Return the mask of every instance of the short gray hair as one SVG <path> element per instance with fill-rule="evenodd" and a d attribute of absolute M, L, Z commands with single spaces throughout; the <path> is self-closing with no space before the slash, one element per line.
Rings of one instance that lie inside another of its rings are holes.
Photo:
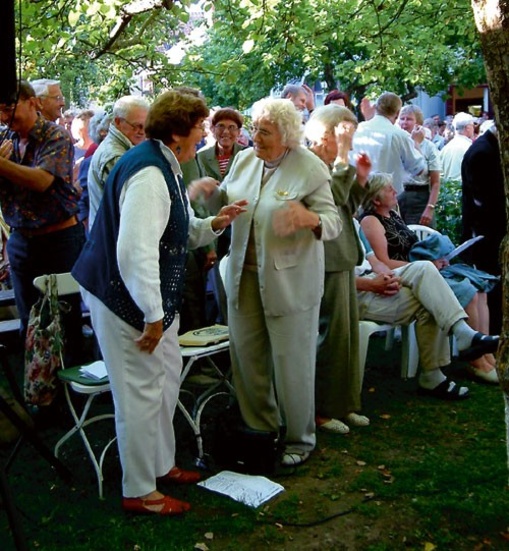
<path fill-rule="evenodd" d="M 292 84 L 288 84 L 283 90 L 281 94 L 281 99 L 288 99 L 289 97 L 293 97 L 300 93 L 300 92 L 304 92 L 305 94 L 305 89 L 300 85 Z"/>
<path fill-rule="evenodd" d="M 424 119 L 423 113 L 421 109 L 417 106 L 412 104 L 407 104 L 402 107 L 400 111 L 399 115 L 414 114 L 416 121 L 417 125 L 423 125 Z"/>
<path fill-rule="evenodd" d="M 267 120 L 278 127 L 282 137 L 282 145 L 295 150 L 301 144 L 302 128 L 302 121 L 301 114 L 296 110 L 294 105 L 290 100 L 286 99 L 265 98 L 258 101 L 253 104 L 251 116 L 253 124 L 260 120 Z"/>
<path fill-rule="evenodd" d="M 103 140 L 107 133 L 112 119 L 112 115 L 102 110 L 96 112 L 90 120 L 89 125 L 89 134 L 93 141 L 98 144 Z"/>
<path fill-rule="evenodd" d="M 115 103 L 113 109 L 113 118 L 127 118 L 132 109 L 138 108 L 146 110 L 148 112 L 150 106 L 147 100 L 140 96 L 124 96 L 118 99 Z"/>
<path fill-rule="evenodd" d="M 454 117 L 452 123 L 453 127 L 456 132 L 462 132 L 468 125 L 476 123 L 474 117 L 468 113 L 462 112 L 458 112 Z"/>
<path fill-rule="evenodd" d="M 57 85 L 60 86 L 60 81 L 52 79 L 37 79 L 29 82 L 34 90 L 37 97 L 45 96 L 49 94 L 49 86 Z"/>
<path fill-rule="evenodd" d="M 431 130 L 437 130 L 439 126 L 435 119 L 431 118 L 426 118 L 423 122 L 423 126 L 430 129 Z"/>
<path fill-rule="evenodd" d="M 313 112 L 305 127 L 305 137 L 313 143 L 318 143 L 326 132 L 333 132 L 339 123 L 346 121 L 353 123 L 356 127 L 358 123 L 356 116 L 346 107 L 331 103 L 327 105 L 316 108 Z"/>

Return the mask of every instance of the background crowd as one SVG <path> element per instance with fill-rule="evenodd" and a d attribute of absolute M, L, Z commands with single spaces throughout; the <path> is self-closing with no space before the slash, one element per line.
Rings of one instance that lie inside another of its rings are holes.
<path fill-rule="evenodd" d="M 334 89 L 317 108 L 312 90 L 306 85 L 288 85 L 279 97 L 257 101 L 250 112 L 251 128 L 246 131 L 245 116 L 233 107 L 209 108 L 200 92 L 183 86 L 163 93 L 151 103 L 139 96 L 118 97 L 111 109 L 93 108 L 61 112 L 66 103 L 57 80 L 20 81 L 18 102 L 0 106 L 0 121 L 4 126 L 0 148 L 0 205 L 10 235 L 4 234 L 4 280 L 11 279 L 24 335 L 31 307 L 38 297 L 31 282 L 37 275 L 71 271 L 81 285 L 112 386 L 123 479 L 123 508 L 131 512 L 172 515 L 186 512 L 191 506 L 159 492 L 158 484 L 195 483 L 201 475 L 175 466 L 175 441 L 172 428 L 181 368 L 177 333 L 219 321 L 228 322 L 234 387 L 244 422 L 252 429 L 279 433 L 284 442 L 281 465 L 291 467 L 303 464 L 316 446 L 316 428 L 341 435 L 371 422 L 361 411 L 362 376 L 359 361 L 359 319 L 406 325 L 415 320 L 421 367 L 417 388 L 421 394 L 444 400 L 462 400 L 469 394 L 441 371 L 450 363 L 449 335 L 455 338 L 460 357 L 470 363 L 472 375 L 481 382 L 498 383 L 495 357 L 501 320 L 500 281 L 499 247 L 506 225 L 496 125 L 460 112 L 442 122 L 386 91 L 372 104 L 364 98 L 359 106 L 363 121 L 359 124 L 347 93 Z M 434 228 L 441 185 L 459 181 L 463 191 L 463 239 L 483 235 L 482 242 L 467 249 L 468 270 L 449 264 L 447 242 L 432 243 L 433 255 L 415 260 L 418 240 L 409 223 Z M 82 307 L 76 299 L 65 325 L 70 349 L 79 360 Z M 223 282 L 217 265 L 226 256 L 228 262 Z"/>

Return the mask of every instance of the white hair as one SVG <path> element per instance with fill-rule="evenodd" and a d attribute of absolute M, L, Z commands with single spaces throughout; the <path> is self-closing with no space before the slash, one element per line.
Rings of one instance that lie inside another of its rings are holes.
<path fill-rule="evenodd" d="M 305 137 L 314 144 L 320 142 L 326 132 L 330 132 L 334 133 L 335 128 L 343 121 L 351 122 L 357 127 L 358 121 L 354 114 L 346 107 L 331 103 L 331 104 L 318 107 L 313 112 L 305 127 Z"/>
<path fill-rule="evenodd" d="M 300 146 L 302 133 L 302 120 L 301 115 L 290 100 L 286 99 L 277 99 L 268 97 L 260 100 L 254 103 L 252 109 L 252 118 L 253 124 L 261 120 L 266 120 L 278 127 L 282 137 L 282 144 L 290 149 L 294 149 Z"/>
<path fill-rule="evenodd" d="M 475 120 L 473 116 L 468 113 L 463 112 L 459 112 L 454 116 L 452 124 L 456 132 L 460 132 L 464 130 L 464 128 L 470 124 L 474 124 Z"/>
<path fill-rule="evenodd" d="M 29 82 L 34 89 L 36 97 L 47 96 L 49 93 L 49 86 L 60 85 L 60 81 L 52 79 L 37 79 Z"/>
<path fill-rule="evenodd" d="M 131 96 L 124 96 L 120 98 L 115 102 L 112 113 L 114 118 L 127 118 L 132 109 L 137 108 L 143 109 L 148 111 L 150 106 L 147 100 L 140 96 Z"/>

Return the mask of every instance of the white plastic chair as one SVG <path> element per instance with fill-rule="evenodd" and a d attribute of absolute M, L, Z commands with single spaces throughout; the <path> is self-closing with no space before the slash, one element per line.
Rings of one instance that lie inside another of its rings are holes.
<path fill-rule="evenodd" d="M 94 452 L 85 428 L 94 423 L 107 419 L 114 419 L 114 413 L 109 413 L 88 417 L 90 409 L 95 398 L 100 395 L 111 390 L 109 382 L 107 378 L 99 380 L 89 379 L 81 375 L 80 366 L 69 368 L 64 368 L 58 372 L 58 377 L 64 384 L 65 397 L 71 414 L 75 424 L 67 433 L 62 436 L 55 446 L 54 453 L 57 458 L 61 447 L 74 433 L 79 433 L 94 469 L 97 478 L 99 498 L 103 498 L 103 465 L 106 453 L 109 448 L 115 441 L 116 437 L 112 438 L 102 450 L 99 456 Z M 70 273 L 56 274 L 58 297 L 62 296 L 79 293 L 79 284 Z M 71 398 L 69 387 L 75 392 L 87 396 L 85 404 L 79 413 Z M 46 289 L 48 275 L 36 277 L 33 283 L 35 287 L 44 293 Z M 63 358 L 61 358 L 62 366 L 64 366 Z"/>
<path fill-rule="evenodd" d="M 425 226 L 417 224 L 412 224 L 408 226 L 411 230 L 415 232 L 420 240 L 424 239 L 430 235 L 437 233 L 441 233 L 436 230 L 432 228 Z M 455 337 L 451 335 L 451 341 L 452 355 L 456 357 L 459 355 L 457 344 Z"/>
<path fill-rule="evenodd" d="M 393 336 L 396 326 L 389 324 L 383 324 L 367 320 L 361 320 L 359 323 L 359 368 L 361 376 L 361 381 L 363 380 L 370 337 L 377 332 L 387 331 L 386 342 L 386 350 L 391 349 L 393 341 Z M 415 337 L 415 331 L 412 325 L 401 327 L 402 335 L 401 368 L 401 377 L 405 379 L 415 377 L 418 368 L 419 358 L 418 348 Z"/>

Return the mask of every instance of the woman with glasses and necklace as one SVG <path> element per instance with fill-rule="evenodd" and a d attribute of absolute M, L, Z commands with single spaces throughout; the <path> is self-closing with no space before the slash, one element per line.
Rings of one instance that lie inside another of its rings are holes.
<path fill-rule="evenodd" d="M 221 205 L 242 197 L 248 200 L 247 212 L 232 224 L 232 241 L 225 281 L 228 304 L 228 318 L 233 379 L 240 408 L 245 423 L 251 428 L 264 431 L 278 432 L 282 423 L 286 427 L 284 452 L 282 458 L 283 466 L 298 466 L 308 458 L 316 443 L 314 411 L 314 384 L 319 305 L 323 291 L 324 269 L 324 250 L 322 241 L 336 237 L 341 229 L 341 222 L 331 193 L 329 171 L 324 163 L 301 145 L 301 116 L 290 100 L 267 98 L 253 104 L 253 147 L 237 154 L 227 177 L 219 187 L 204 183 L 191 185 L 189 191 L 192 196 L 204 193 L 215 212 Z"/>

